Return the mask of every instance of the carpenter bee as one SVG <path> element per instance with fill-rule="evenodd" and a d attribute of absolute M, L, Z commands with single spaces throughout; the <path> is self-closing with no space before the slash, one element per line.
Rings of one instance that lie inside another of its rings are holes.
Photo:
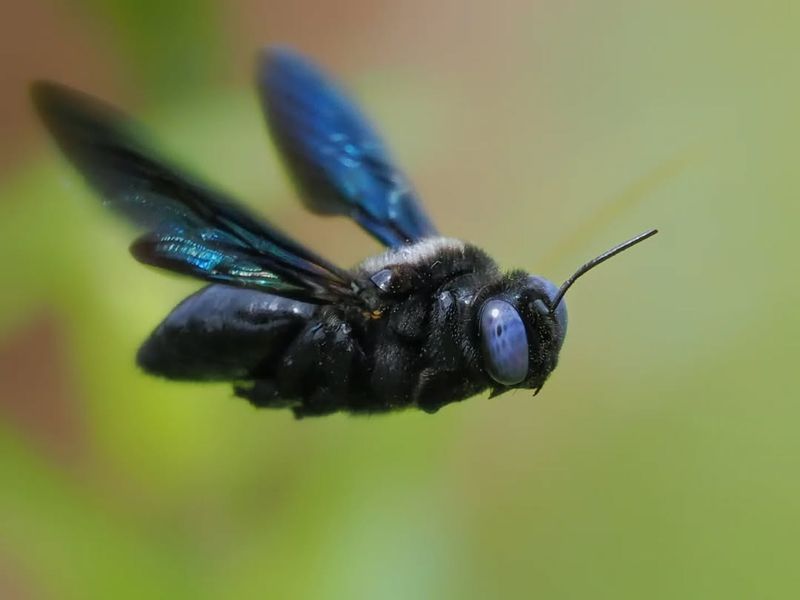
<path fill-rule="evenodd" d="M 143 370 L 172 380 L 231 381 L 236 394 L 258 407 L 291 409 L 297 418 L 338 413 L 378 413 L 413 407 L 431 412 L 489 389 L 493 396 L 517 387 L 539 391 L 556 365 L 567 329 L 567 312 L 563 297 L 574 281 L 592 267 L 656 233 L 653 229 L 612 249 L 583 266 L 560 287 L 543 278 L 518 270 L 503 272 L 483 250 L 465 241 L 441 236 L 423 210 L 407 178 L 395 166 L 379 136 L 343 91 L 308 60 L 285 48 L 269 48 L 260 57 L 256 79 L 271 135 L 306 207 L 314 213 L 348 216 L 388 248 L 349 270 L 334 265 L 226 196 L 165 162 L 137 136 L 132 122 L 118 111 L 86 95 L 54 83 L 38 82 L 31 87 L 35 108 L 62 151 L 106 203 L 145 231 L 130 247 L 137 261 L 211 282 L 179 304 L 141 346 L 136 360 Z"/>

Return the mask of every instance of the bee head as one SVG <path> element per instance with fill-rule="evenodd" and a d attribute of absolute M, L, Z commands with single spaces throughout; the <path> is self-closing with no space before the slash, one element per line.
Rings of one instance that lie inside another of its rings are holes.
<path fill-rule="evenodd" d="M 554 305 L 560 288 L 546 279 L 517 272 L 507 276 L 503 289 L 485 299 L 479 311 L 479 332 L 484 368 L 495 383 L 493 395 L 514 388 L 524 388 L 539 389 L 555 367 L 567 330 L 567 310 L 564 302 Z"/>
<path fill-rule="evenodd" d="M 563 344 L 567 328 L 567 310 L 563 299 L 567 291 L 582 275 L 608 259 L 656 234 L 658 230 L 650 230 L 611 249 L 583 265 L 566 281 L 559 287 L 546 279 L 515 271 L 505 278 L 500 289 L 490 291 L 479 310 L 479 332 L 484 368 L 495 383 L 492 396 L 513 388 L 532 388 L 538 392 L 557 364 L 559 352 Z"/>

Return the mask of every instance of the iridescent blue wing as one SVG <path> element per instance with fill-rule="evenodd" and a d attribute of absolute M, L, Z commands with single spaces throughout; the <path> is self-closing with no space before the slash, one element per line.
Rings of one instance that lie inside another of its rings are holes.
<path fill-rule="evenodd" d="M 348 274 L 289 238 L 267 222 L 254 216 L 222 194 L 200 183 L 159 159 L 136 135 L 131 121 L 112 108 L 86 95 L 53 83 L 36 83 L 32 90 L 34 103 L 42 119 L 66 156 L 103 198 L 105 203 L 148 231 L 132 245 L 132 252 L 139 261 L 209 281 L 257 289 L 289 297 L 315 302 L 355 301 Z"/>
<path fill-rule="evenodd" d="M 386 148 L 366 119 L 340 89 L 307 60 L 288 49 L 272 48 L 264 51 L 259 67 L 258 82 L 263 106 L 273 140 L 279 150 L 305 204 L 315 213 L 348 215 L 380 241 L 391 248 L 423 238 L 437 235 L 437 231 L 424 212 L 406 177 L 394 166 Z"/>

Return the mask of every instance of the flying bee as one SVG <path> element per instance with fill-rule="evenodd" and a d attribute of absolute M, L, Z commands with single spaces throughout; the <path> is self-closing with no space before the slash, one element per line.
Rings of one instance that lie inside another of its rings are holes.
<path fill-rule="evenodd" d="M 567 329 L 567 312 L 563 296 L 575 280 L 594 266 L 656 233 L 654 229 L 623 243 L 584 265 L 560 287 L 541 277 L 518 270 L 503 272 L 483 250 L 469 243 L 439 235 L 404 174 L 397 169 L 373 128 L 346 95 L 308 60 L 285 48 L 267 49 L 258 64 L 258 86 L 271 135 L 307 208 L 314 213 L 349 216 L 388 248 L 348 271 L 332 264 L 227 197 L 164 161 L 137 136 L 132 122 L 116 110 L 88 96 L 54 83 L 34 83 L 32 94 L 36 109 L 62 151 L 106 203 L 145 230 L 130 248 L 138 261 L 211 283 L 180 303 L 141 346 L 136 361 L 147 372 L 173 380 L 230 381 L 236 394 L 258 407 L 291 409 L 297 418 L 341 412 L 376 413 L 414 407 L 430 412 L 490 389 L 493 396 L 517 387 L 539 391 L 557 363 Z"/>

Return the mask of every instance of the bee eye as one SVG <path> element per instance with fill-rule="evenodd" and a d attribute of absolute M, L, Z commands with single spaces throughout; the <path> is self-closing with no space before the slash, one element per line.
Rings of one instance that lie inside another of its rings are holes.
<path fill-rule="evenodd" d="M 521 317 L 515 308 L 509 302 L 494 299 L 486 302 L 480 311 L 480 334 L 485 368 L 493 379 L 502 385 L 515 385 L 525 380 L 528 372 L 529 352 L 526 329 Z"/>

